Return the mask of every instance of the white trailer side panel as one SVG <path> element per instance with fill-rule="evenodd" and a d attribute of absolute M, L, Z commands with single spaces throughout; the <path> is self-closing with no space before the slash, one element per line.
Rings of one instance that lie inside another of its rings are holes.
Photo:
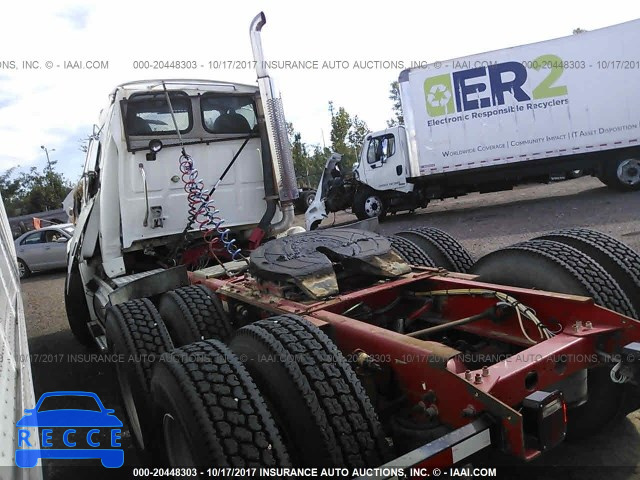
<path fill-rule="evenodd" d="M 640 19 L 622 24 L 567 37 L 431 64 L 426 68 L 405 70 L 399 78 L 412 155 L 412 176 L 426 175 L 639 145 L 640 134 Z"/>
<path fill-rule="evenodd" d="M 0 432 L 0 479 L 5 480 L 42 480 L 42 475 L 40 467 L 22 469 L 15 466 L 15 451 L 18 445 L 16 422 L 24 415 L 24 409 L 35 407 L 35 401 L 25 322 L 15 248 L 4 205 L 0 197 L 0 400 Z M 38 429 L 28 428 L 31 432 L 30 439 L 33 448 L 38 448 Z"/>

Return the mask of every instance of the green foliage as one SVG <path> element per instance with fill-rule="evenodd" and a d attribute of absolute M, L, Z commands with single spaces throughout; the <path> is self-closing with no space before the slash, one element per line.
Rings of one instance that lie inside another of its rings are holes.
<path fill-rule="evenodd" d="M 332 115 L 331 124 L 331 141 L 333 151 L 342 154 L 342 164 L 346 172 L 349 171 L 355 162 L 356 162 L 366 136 L 370 131 L 366 123 L 356 115 L 352 117 L 343 107 L 338 107 L 337 113 L 333 108 L 333 103 L 330 101 L 330 110 Z"/>
<path fill-rule="evenodd" d="M 303 143 L 300 132 L 296 131 L 292 123 L 288 123 L 287 128 L 292 150 L 292 154 L 299 187 L 316 188 L 323 170 L 326 158 L 323 158 L 322 151 L 319 146 L 310 147 Z M 309 148 L 314 149 L 310 155 Z"/>
<path fill-rule="evenodd" d="M 17 173 L 16 167 L 11 168 L 0 175 L 0 193 L 5 204 L 8 216 L 14 216 L 34 213 L 61 208 L 62 202 L 70 190 L 72 185 L 61 174 L 55 170 L 56 161 L 49 161 L 42 171 L 33 166 L 28 172 Z"/>
<path fill-rule="evenodd" d="M 294 164 L 299 187 L 317 188 L 318 184 L 326 163 L 332 152 L 343 154 L 342 164 L 345 171 L 349 171 L 356 160 L 364 142 L 366 136 L 370 131 L 366 123 L 356 115 L 352 116 L 342 107 L 334 108 L 333 102 L 329 102 L 329 110 L 331 114 L 331 148 L 323 148 L 318 145 L 308 145 L 303 142 L 300 134 L 291 123 L 287 123 L 287 130 L 291 145 Z"/>
<path fill-rule="evenodd" d="M 399 81 L 393 81 L 390 86 L 389 94 L 389 98 L 393 104 L 392 108 L 394 116 L 395 117 L 387 121 L 387 126 L 392 127 L 398 125 L 404 125 L 404 120 L 401 101 L 399 86 Z"/>

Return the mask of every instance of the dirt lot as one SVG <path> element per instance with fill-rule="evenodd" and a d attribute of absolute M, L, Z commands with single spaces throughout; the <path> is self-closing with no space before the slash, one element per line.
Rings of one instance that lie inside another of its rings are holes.
<path fill-rule="evenodd" d="M 640 193 L 620 194 L 607 189 L 595 178 L 583 178 L 549 185 L 525 186 L 509 192 L 468 196 L 453 200 L 438 201 L 414 215 L 399 215 L 392 217 L 381 226 L 382 233 L 392 233 L 411 226 L 430 225 L 447 231 L 460 241 L 475 258 L 497 249 L 561 227 L 589 227 L 611 235 L 640 252 Z M 67 326 L 63 300 L 64 272 L 36 275 L 22 283 L 35 384 L 36 396 L 51 390 L 84 390 L 97 392 L 107 408 L 116 408 L 116 415 L 123 420 L 124 415 L 119 406 L 117 387 L 112 365 L 97 358 L 91 359 L 89 351 L 75 342 Z M 582 441 L 564 444 L 527 469 L 539 478 L 599 479 L 606 476 L 607 480 L 640 478 L 640 411 L 636 411 L 602 434 Z M 101 469 L 92 474 L 93 478 L 131 478 L 131 469 L 117 471 Z M 124 433 L 125 463 L 131 465 L 139 462 L 128 435 Z M 63 479 L 72 478 L 67 470 L 51 466 L 49 478 Z M 350 214 L 338 214 L 335 221 L 340 222 L 354 219 Z M 567 469 L 549 469 L 549 465 L 571 467 Z M 69 358 L 72 354 L 84 354 L 79 357 Z M 298 223 L 303 224 L 304 218 L 298 217 Z"/>

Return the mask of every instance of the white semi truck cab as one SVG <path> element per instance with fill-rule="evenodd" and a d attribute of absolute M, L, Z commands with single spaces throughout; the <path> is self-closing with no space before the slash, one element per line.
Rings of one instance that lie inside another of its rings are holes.
<path fill-rule="evenodd" d="M 158 79 L 130 82 L 117 86 L 111 93 L 90 141 L 82 178 L 75 195 L 76 230 L 69 246 L 66 298 L 69 321 L 76 336 L 85 343 L 96 341 L 104 349 L 104 313 L 106 306 L 186 284 L 186 268 L 200 268 L 220 260 L 240 260 L 247 249 L 255 248 L 265 238 L 273 237 L 291 227 L 298 192 L 282 106 L 272 81 L 264 67 L 260 34 L 266 18 L 261 13 L 252 21 L 250 34 L 257 65 L 257 86 L 207 80 Z"/>

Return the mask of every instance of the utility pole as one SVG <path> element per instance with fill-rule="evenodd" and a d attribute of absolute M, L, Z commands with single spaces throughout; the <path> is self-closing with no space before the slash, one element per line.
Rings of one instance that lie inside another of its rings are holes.
<path fill-rule="evenodd" d="M 43 145 L 41 145 L 41 149 L 44 150 L 47 160 L 47 165 L 45 171 L 45 176 L 46 176 L 49 187 L 52 187 L 53 182 L 52 181 L 52 175 L 53 171 L 49 154 L 50 151 L 54 153 L 55 149 L 50 149 L 52 150 L 47 149 L 47 147 Z M 46 208 L 47 212 L 48 210 L 48 205 Z"/>
<path fill-rule="evenodd" d="M 41 149 L 44 150 L 47 160 L 47 173 L 50 173 L 52 169 L 51 167 L 51 163 L 49 153 L 49 151 L 53 152 L 56 150 L 54 149 L 48 150 L 46 146 L 42 145 L 41 144 Z"/>

